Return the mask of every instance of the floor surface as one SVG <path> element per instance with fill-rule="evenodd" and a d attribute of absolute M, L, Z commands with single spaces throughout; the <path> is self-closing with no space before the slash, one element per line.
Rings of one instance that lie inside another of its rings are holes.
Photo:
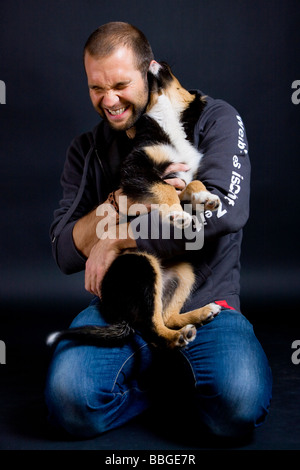
<path fill-rule="evenodd" d="M 300 362 L 298 365 L 297 350 L 292 348 L 293 341 L 300 340 L 300 324 L 289 321 L 285 323 L 278 321 L 280 311 L 271 317 L 257 315 L 252 309 L 249 313 L 250 319 L 255 326 L 255 331 L 269 359 L 273 373 L 274 384 L 272 406 L 267 422 L 255 431 L 253 438 L 245 442 L 230 442 L 202 437 L 196 442 L 192 437 L 192 421 L 184 420 L 184 433 L 181 426 L 170 429 L 160 421 L 158 426 L 158 417 L 150 413 L 143 415 L 124 426 L 91 440 L 74 440 L 65 435 L 59 435 L 52 432 L 47 425 L 43 393 L 44 381 L 50 356 L 45 341 L 47 334 L 53 330 L 67 325 L 73 316 L 72 306 L 60 307 L 49 305 L 46 312 L 39 305 L 14 307 L 2 306 L 0 339 L 6 344 L 6 364 L 0 364 L 0 379 L 1 383 L 0 396 L 1 419 L 0 426 L 0 450 L 95 450 L 112 451 L 139 450 L 182 451 L 220 449 L 259 450 L 300 450 L 300 409 L 299 405 L 300 383 Z M 294 352 L 294 360 L 293 364 L 292 357 Z"/>

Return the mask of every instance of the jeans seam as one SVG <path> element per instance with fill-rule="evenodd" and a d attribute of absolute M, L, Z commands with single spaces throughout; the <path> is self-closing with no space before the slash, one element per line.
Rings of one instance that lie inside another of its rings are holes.
<path fill-rule="evenodd" d="M 125 392 L 112 392 L 114 396 L 122 396 L 122 397 L 126 395 L 127 395 L 134 390 L 136 390 L 140 393 L 145 393 L 145 392 L 140 390 L 138 387 L 134 386 L 133 387 L 129 389 L 124 391 Z"/>
<path fill-rule="evenodd" d="M 194 370 L 192 366 L 192 364 L 188 357 L 187 352 L 186 353 L 182 353 L 184 352 L 180 350 L 179 352 L 180 352 L 187 362 L 191 370 L 194 380 L 194 385 L 196 389 L 197 382 L 196 377 Z"/>
<path fill-rule="evenodd" d="M 145 347 L 149 345 L 147 344 L 143 344 L 138 350 L 133 352 L 124 362 L 118 371 L 115 378 L 111 391 L 111 393 L 119 394 L 121 392 L 114 392 L 114 389 L 116 385 L 116 383 L 121 372 L 125 365 L 129 360 L 130 359 L 139 351 Z"/>

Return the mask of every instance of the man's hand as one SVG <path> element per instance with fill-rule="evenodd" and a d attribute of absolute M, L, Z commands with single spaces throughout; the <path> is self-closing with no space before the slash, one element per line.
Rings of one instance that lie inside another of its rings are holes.
<path fill-rule="evenodd" d="M 86 290 L 95 295 L 101 297 L 101 286 L 104 276 L 114 260 L 125 250 L 131 248 L 136 248 L 136 243 L 131 232 L 130 226 L 129 225 L 124 236 L 124 228 L 122 231 L 122 238 L 119 238 L 118 230 L 112 237 L 108 236 L 104 239 L 100 239 L 92 248 L 86 262 L 85 277 L 85 286 Z"/>
<path fill-rule="evenodd" d="M 181 172 L 185 172 L 189 170 L 189 166 L 183 163 L 173 163 L 169 165 L 165 171 L 164 176 L 164 181 L 169 184 L 175 187 L 176 190 L 179 195 L 186 186 L 186 182 L 182 179 L 177 177 L 173 177 L 169 178 L 168 175 L 170 175 L 173 173 Z"/>
<path fill-rule="evenodd" d="M 89 292 L 100 297 L 101 297 L 101 284 L 104 276 L 112 263 L 120 253 L 120 250 L 107 239 L 108 240 L 99 240 L 92 248 L 89 256 L 86 262 L 85 277 L 85 289 Z"/>

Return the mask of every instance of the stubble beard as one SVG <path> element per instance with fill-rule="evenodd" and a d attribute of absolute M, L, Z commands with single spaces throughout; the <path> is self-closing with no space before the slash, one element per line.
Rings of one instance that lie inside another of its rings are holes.
<path fill-rule="evenodd" d="M 149 99 L 149 93 L 148 84 L 146 81 L 143 93 L 143 97 L 147 97 L 142 99 L 142 92 L 139 100 L 138 99 L 136 104 L 130 103 L 131 108 L 132 106 L 132 111 L 131 115 L 123 125 L 114 124 L 114 123 L 110 121 L 103 110 L 99 113 L 101 116 L 108 124 L 113 130 L 120 131 L 126 131 L 132 128 L 144 113 L 146 109 Z"/>

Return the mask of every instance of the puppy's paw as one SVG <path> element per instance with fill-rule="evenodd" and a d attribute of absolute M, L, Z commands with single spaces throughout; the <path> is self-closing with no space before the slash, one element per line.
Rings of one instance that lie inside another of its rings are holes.
<path fill-rule="evenodd" d="M 167 216 L 170 222 L 171 222 L 178 228 L 184 229 L 190 225 L 192 221 L 192 217 L 189 213 L 182 211 L 171 211 Z"/>
<path fill-rule="evenodd" d="M 203 324 L 207 323 L 211 321 L 218 315 L 221 310 L 221 306 L 220 306 L 215 303 L 211 303 L 204 307 L 205 311 L 205 318 L 202 319 Z"/>
<path fill-rule="evenodd" d="M 209 210 L 213 211 L 217 209 L 218 208 L 220 204 L 220 200 L 218 196 L 213 194 L 208 191 L 201 191 L 196 193 L 192 193 L 191 197 L 191 201 L 194 209 L 197 203 L 198 204 L 204 204 L 204 206 L 205 210 Z"/>
<path fill-rule="evenodd" d="M 185 347 L 189 343 L 193 341 L 196 337 L 196 333 L 197 333 L 195 325 L 189 324 L 179 330 L 179 336 L 175 346 L 181 347 Z"/>

